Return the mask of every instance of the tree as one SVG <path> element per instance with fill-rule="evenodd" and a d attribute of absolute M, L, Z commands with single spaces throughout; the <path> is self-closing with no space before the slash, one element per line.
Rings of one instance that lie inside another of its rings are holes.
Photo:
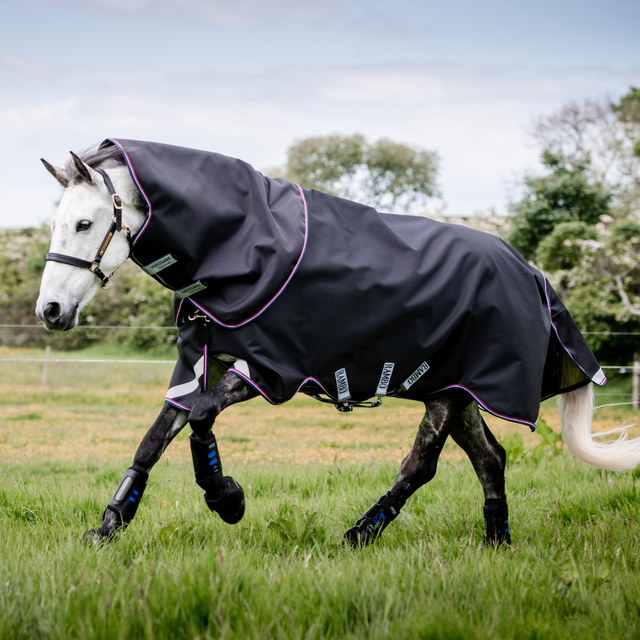
<path fill-rule="evenodd" d="M 534 260 L 540 244 L 561 223 L 582 223 L 589 226 L 598 223 L 603 215 L 608 215 L 612 195 L 605 191 L 600 183 L 594 181 L 588 174 L 589 164 L 588 157 L 580 162 L 570 162 L 561 154 L 546 150 L 542 153 L 542 163 L 550 171 L 546 176 L 529 176 L 524 179 L 526 190 L 522 200 L 511 205 L 513 216 L 509 242 L 528 260 Z M 546 244 L 545 252 L 549 250 L 550 245 Z"/>
<path fill-rule="evenodd" d="M 550 153 L 563 157 L 567 168 L 577 170 L 582 165 L 593 187 L 600 184 L 603 196 L 609 195 L 608 211 L 601 215 L 599 223 L 559 221 L 539 243 L 534 255 L 537 264 L 547 272 L 554 285 L 564 297 L 568 307 L 579 325 L 592 330 L 637 331 L 640 324 L 640 89 L 633 87 L 615 103 L 609 100 L 574 102 L 565 105 L 556 113 L 539 118 L 534 124 L 532 134 Z M 600 338 L 588 337 L 592 347 L 607 354 L 607 358 L 628 362 L 630 350 L 638 348 L 638 343 L 628 338 L 607 338 L 606 343 L 596 344 Z"/>
<path fill-rule="evenodd" d="M 437 194 L 436 182 L 438 158 L 436 153 L 413 147 L 384 138 L 369 144 L 361 134 L 342 136 L 335 134 L 327 136 L 311 137 L 296 141 L 288 150 L 286 166 L 280 171 L 284 176 L 306 188 L 312 188 L 363 202 L 377 208 L 408 211 L 417 205 L 424 204 L 428 198 Z"/>
<path fill-rule="evenodd" d="M 629 139 L 633 141 L 633 155 L 640 159 L 640 89 L 635 87 L 631 87 L 629 92 L 621 98 L 619 102 L 612 104 L 612 108 L 618 119 L 625 129 L 626 134 Z"/>
<path fill-rule="evenodd" d="M 591 178 L 612 193 L 612 206 L 614 218 L 631 217 L 640 210 L 640 90 L 633 88 L 616 103 L 606 100 L 571 101 L 554 113 L 537 118 L 532 124 L 530 132 L 533 138 L 545 149 L 565 159 L 567 167 L 574 168 L 589 161 L 588 172 Z"/>

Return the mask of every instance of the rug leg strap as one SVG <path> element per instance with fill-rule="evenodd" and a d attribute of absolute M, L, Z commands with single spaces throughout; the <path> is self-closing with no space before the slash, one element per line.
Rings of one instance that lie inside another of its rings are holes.
<path fill-rule="evenodd" d="M 389 492 L 383 496 L 358 519 L 353 527 L 346 532 L 345 537 L 348 542 L 353 546 L 359 546 L 370 543 L 378 537 L 382 532 L 398 515 L 405 502 L 394 497 Z"/>
<path fill-rule="evenodd" d="M 489 544 L 502 543 L 511 544 L 509 525 L 507 499 L 503 499 L 486 499 L 484 507 L 485 529 L 485 543 Z"/>
<path fill-rule="evenodd" d="M 209 509 L 218 513 L 225 523 L 234 524 L 240 521 L 244 515 L 245 507 L 244 493 L 241 486 L 231 476 L 223 476 L 221 461 L 216 440 L 214 435 L 208 440 L 203 440 L 192 433 L 190 440 L 196 483 L 205 491 L 204 498 Z"/>
<path fill-rule="evenodd" d="M 118 516 L 120 523 L 120 528 L 125 528 L 131 521 L 134 517 L 145 489 L 148 478 L 148 473 L 137 471 L 130 467 L 126 472 L 120 484 L 113 497 L 107 506 L 107 510 L 111 511 Z"/>

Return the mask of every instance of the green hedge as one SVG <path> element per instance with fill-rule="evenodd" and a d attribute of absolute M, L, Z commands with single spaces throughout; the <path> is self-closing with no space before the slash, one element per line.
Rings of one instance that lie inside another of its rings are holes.
<path fill-rule="evenodd" d="M 49 228 L 33 229 L 0 229 L 0 307 L 3 311 L 1 324 L 25 325 L 25 329 L 4 327 L 0 332 L 0 344 L 8 346 L 42 346 L 49 344 L 58 349 L 72 349 L 84 347 L 97 340 L 124 345 L 129 347 L 160 351 L 173 350 L 176 338 L 176 331 L 139 329 L 123 330 L 90 329 L 91 326 L 111 325 L 132 327 L 161 326 L 172 327 L 172 294 L 143 272 L 129 260 L 118 270 L 109 289 L 100 291 L 81 314 L 79 324 L 84 327 L 62 335 L 26 327 L 40 323 L 34 312 L 50 240 Z"/>

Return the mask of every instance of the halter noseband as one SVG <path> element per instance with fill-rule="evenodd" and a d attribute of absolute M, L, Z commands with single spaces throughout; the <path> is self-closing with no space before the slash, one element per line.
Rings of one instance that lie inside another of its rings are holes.
<path fill-rule="evenodd" d="M 92 262 L 64 254 L 52 253 L 46 253 L 46 261 L 54 261 L 91 270 L 102 282 L 102 288 L 107 289 L 110 285 L 110 276 L 106 276 L 99 267 L 103 256 L 107 249 L 115 233 L 124 230 L 127 235 L 127 239 L 129 246 L 129 256 L 131 252 L 131 233 L 129 228 L 122 223 L 122 212 L 123 206 L 121 198 L 116 192 L 112 182 L 107 173 L 100 169 L 96 169 L 102 176 L 111 195 L 113 206 L 113 215 L 111 224 Z"/>

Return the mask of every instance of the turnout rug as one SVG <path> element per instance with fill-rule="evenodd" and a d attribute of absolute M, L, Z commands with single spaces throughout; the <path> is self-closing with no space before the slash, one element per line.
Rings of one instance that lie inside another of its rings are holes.
<path fill-rule="evenodd" d="M 133 240 L 132 259 L 150 275 L 175 292 L 175 321 L 179 328 L 179 356 L 166 401 L 188 410 L 199 394 L 227 369 L 244 379 L 272 404 L 287 402 L 298 391 L 326 396 L 338 403 L 363 401 L 380 395 L 424 400 L 426 395 L 450 388 L 466 389 L 482 408 L 500 417 L 535 427 L 541 400 L 592 382 L 603 385 L 606 378 L 565 307 L 544 276 L 501 239 L 489 234 L 421 217 L 381 213 L 370 207 L 262 175 L 245 162 L 214 153 L 149 142 L 108 139 L 103 144 L 120 146 L 131 174 L 147 206 L 147 220 Z"/>

